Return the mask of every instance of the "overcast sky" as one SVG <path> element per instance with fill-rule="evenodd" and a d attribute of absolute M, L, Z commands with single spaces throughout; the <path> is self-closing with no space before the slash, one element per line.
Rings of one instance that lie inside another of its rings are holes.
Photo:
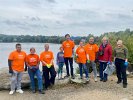
<path fill-rule="evenodd" d="M 25 34 L 32 35 L 63 35 L 67 33 L 69 33 L 72 35 L 76 36 L 78 35 L 82 36 L 90 34 L 99 35 L 105 32 L 126 30 L 124 29 L 128 28 L 133 29 L 133 0 L 0 0 L 0 33 L 3 34 L 20 34 L 27 35 Z"/>

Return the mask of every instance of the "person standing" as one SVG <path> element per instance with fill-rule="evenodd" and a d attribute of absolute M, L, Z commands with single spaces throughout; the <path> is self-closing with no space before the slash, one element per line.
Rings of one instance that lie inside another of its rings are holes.
<path fill-rule="evenodd" d="M 88 70 L 86 64 L 87 56 L 86 52 L 84 48 L 84 42 L 80 41 L 79 46 L 76 50 L 77 62 L 79 66 L 80 74 L 80 79 L 83 79 L 83 74 L 82 72 L 83 68 L 86 76 L 86 81 L 89 81 L 88 72 Z"/>
<path fill-rule="evenodd" d="M 128 49 L 123 45 L 123 41 L 122 40 L 118 40 L 117 45 L 117 47 L 115 47 L 114 52 L 114 59 L 116 67 L 117 78 L 118 78 L 117 84 L 121 83 L 123 80 L 123 88 L 126 88 L 127 86 L 127 78 L 126 71 L 128 64 Z"/>
<path fill-rule="evenodd" d="M 73 52 L 75 45 L 74 40 L 73 42 L 70 38 L 70 35 L 68 34 L 65 35 L 66 40 L 62 43 L 62 45 L 64 52 L 64 57 L 66 68 L 67 73 L 66 77 L 69 77 L 70 76 L 69 71 L 69 65 L 70 63 L 71 74 L 71 78 L 75 79 L 74 78 L 73 65 Z"/>
<path fill-rule="evenodd" d="M 25 71 L 24 66 L 26 58 L 26 53 L 25 52 L 21 50 L 21 44 L 17 43 L 19 44 L 16 44 L 16 50 L 10 53 L 8 60 L 9 69 L 9 73 L 11 73 L 11 91 L 8 93 L 12 95 L 12 93 L 13 95 L 16 89 L 16 92 L 21 93 L 22 95 L 23 91 L 21 88 L 21 82 L 24 69 Z"/>
<path fill-rule="evenodd" d="M 97 58 L 96 57 L 99 49 L 98 45 L 94 43 L 94 37 L 90 37 L 89 42 L 89 43 L 85 45 L 85 50 L 86 52 L 89 56 L 88 60 L 87 58 L 87 63 L 90 63 L 93 69 L 94 77 L 95 82 L 97 82 L 97 70 L 95 61 Z M 88 69 L 89 69 L 89 68 L 88 67 Z"/>
<path fill-rule="evenodd" d="M 50 85 L 54 85 L 55 81 L 56 73 L 54 66 L 53 60 L 54 60 L 53 52 L 51 51 L 49 51 L 49 44 L 45 44 L 45 51 L 43 51 L 40 55 L 40 60 L 42 63 L 43 75 L 45 82 L 45 89 L 47 89 Z M 49 78 L 49 73 L 51 75 Z"/>
<path fill-rule="evenodd" d="M 64 54 L 63 49 L 64 48 L 60 47 L 60 50 L 57 54 L 56 63 L 57 61 L 58 69 L 58 79 L 62 79 L 63 68 L 64 64 Z"/>
<path fill-rule="evenodd" d="M 31 86 L 33 94 L 34 93 L 36 93 L 35 87 L 35 83 L 34 79 L 35 75 L 37 76 L 38 84 L 38 89 L 40 94 L 44 94 L 43 89 L 42 77 L 41 73 L 39 69 L 40 59 L 39 61 L 39 57 L 36 53 L 35 55 L 35 48 L 31 47 L 33 48 L 30 48 L 30 53 L 31 54 L 27 55 L 26 60 L 26 64 L 28 68 L 28 72 L 31 82 Z"/>
<path fill-rule="evenodd" d="M 109 76 L 107 74 L 103 72 L 106 68 L 108 64 L 110 64 L 112 60 L 112 46 L 110 45 L 107 37 L 103 37 L 102 42 L 102 43 L 99 48 L 99 55 L 100 69 L 99 67 L 100 75 L 100 81 L 106 82 L 108 79 L 107 77 Z"/>

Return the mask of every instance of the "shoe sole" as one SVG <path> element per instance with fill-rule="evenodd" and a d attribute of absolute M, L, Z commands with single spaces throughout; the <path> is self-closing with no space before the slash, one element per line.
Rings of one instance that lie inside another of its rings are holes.
<path fill-rule="evenodd" d="M 18 93 L 23 94 L 25 92 L 20 93 L 22 92 L 19 92 L 15 91 Z"/>
<path fill-rule="evenodd" d="M 13 95 L 15 93 L 9 93 L 9 95 Z"/>
<path fill-rule="evenodd" d="M 16 92 L 14 91 L 13 93 L 9 93 L 9 95 L 12 95 Z"/>

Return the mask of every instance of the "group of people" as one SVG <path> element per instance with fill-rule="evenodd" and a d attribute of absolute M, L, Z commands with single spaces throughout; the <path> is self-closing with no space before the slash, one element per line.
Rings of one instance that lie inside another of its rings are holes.
<path fill-rule="evenodd" d="M 112 56 L 113 51 L 114 51 L 114 62 L 116 66 L 116 72 L 118 80 L 117 82 L 118 84 L 122 82 L 123 82 L 123 87 L 126 88 L 127 86 L 127 82 L 126 69 L 128 65 L 128 52 L 127 48 L 123 45 L 122 40 L 117 40 L 117 45 L 112 51 L 112 47 L 107 37 L 103 37 L 101 45 L 99 47 L 94 41 L 94 37 L 90 38 L 88 43 L 86 44 L 81 40 L 77 49 L 74 51 L 75 45 L 74 41 L 71 38 L 69 34 L 66 34 L 65 37 L 66 39 L 59 48 L 60 50 L 57 54 L 56 60 L 56 64 L 59 66 L 57 71 L 59 80 L 60 79 L 62 79 L 63 67 L 65 63 L 66 67 L 66 76 L 64 77 L 70 77 L 73 79 L 75 78 L 74 73 L 73 62 L 74 52 L 76 53 L 76 62 L 78 63 L 80 72 L 80 79 L 83 79 L 83 74 L 82 70 L 84 69 L 84 70 L 86 81 L 89 81 L 89 68 L 87 68 L 88 64 L 90 64 L 93 70 L 94 76 L 94 81 L 96 82 L 98 81 L 97 76 L 97 71 L 96 62 L 97 60 L 100 64 L 99 73 L 100 77 L 100 81 L 106 82 L 108 79 L 108 75 L 104 73 L 105 68 L 106 70 L 107 65 L 113 63 Z M 53 52 L 49 50 L 49 44 L 45 44 L 44 47 L 44 51 L 40 54 L 40 58 L 36 53 L 36 51 L 34 47 L 30 48 L 30 54 L 26 54 L 25 52 L 21 50 L 21 44 L 17 43 L 19 44 L 16 44 L 16 50 L 10 53 L 8 60 L 9 69 L 9 73 L 11 73 L 11 90 L 8 94 L 14 94 L 15 91 L 19 93 L 23 93 L 23 91 L 21 88 L 21 83 L 23 72 L 28 70 L 28 72 L 31 82 L 31 88 L 33 93 L 36 93 L 36 90 L 34 77 L 35 75 L 37 76 L 38 84 L 38 90 L 40 94 L 44 94 L 43 87 L 43 79 L 44 81 L 44 85 L 46 90 L 47 90 L 49 86 L 53 86 L 55 82 L 56 72 L 54 66 L 54 57 Z M 43 74 L 42 76 L 40 69 L 39 70 L 40 61 L 42 64 L 42 70 Z"/>
<path fill-rule="evenodd" d="M 108 79 L 108 74 L 104 72 L 107 67 L 107 65 L 114 63 L 114 64 L 116 67 L 116 71 L 117 77 L 118 79 L 117 84 L 121 84 L 119 83 L 123 82 L 123 88 L 126 88 L 127 86 L 127 79 L 126 70 L 128 66 L 128 49 L 123 45 L 123 41 L 122 40 L 118 40 L 116 44 L 116 46 L 113 50 L 111 45 L 107 37 L 103 37 L 101 45 L 98 48 L 98 45 L 94 43 L 94 37 L 90 37 L 89 42 L 86 44 L 85 45 L 83 41 L 80 41 L 79 46 L 76 50 L 77 61 L 78 65 L 79 63 L 80 75 L 81 80 L 83 78 L 82 71 L 83 68 L 86 75 L 86 81 L 89 81 L 89 76 L 88 74 L 89 68 L 87 68 L 88 64 L 91 64 L 92 70 L 93 68 L 94 77 L 94 81 L 97 82 L 97 71 L 96 62 L 99 62 L 100 66 L 99 67 L 99 71 L 100 81 L 106 82 Z M 114 52 L 114 58 L 113 60 L 112 56 Z"/>

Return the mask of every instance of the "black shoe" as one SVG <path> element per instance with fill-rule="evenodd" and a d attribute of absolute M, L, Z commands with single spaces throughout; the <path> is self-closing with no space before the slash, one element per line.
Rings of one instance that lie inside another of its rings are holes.
<path fill-rule="evenodd" d="M 46 91 L 49 89 L 47 88 L 43 89 Z"/>
<path fill-rule="evenodd" d="M 123 88 L 127 88 L 127 84 L 123 84 Z"/>
<path fill-rule="evenodd" d="M 100 81 L 103 81 L 103 79 L 100 79 Z"/>
<path fill-rule="evenodd" d="M 32 93 L 36 93 L 36 91 L 34 90 L 32 90 Z"/>
<path fill-rule="evenodd" d="M 39 94 L 45 94 L 45 92 L 41 90 L 39 90 Z"/>
<path fill-rule="evenodd" d="M 103 80 L 103 82 L 107 82 L 107 80 Z"/>
<path fill-rule="evenodd" d="M 66 76 L 63 77 L 66 78 L 70 77 L 70 75 L 66 75 Z"/>
<path fill-rule="evenodd" d="M 120 84 L 121 82 L 122 81 L 117 81 L 117 84 Z"/>
<path fill-rule="evenodd" d="M 75 77 L 73 76 L 70 77 L 73 79 L 75 79 Z"/>

